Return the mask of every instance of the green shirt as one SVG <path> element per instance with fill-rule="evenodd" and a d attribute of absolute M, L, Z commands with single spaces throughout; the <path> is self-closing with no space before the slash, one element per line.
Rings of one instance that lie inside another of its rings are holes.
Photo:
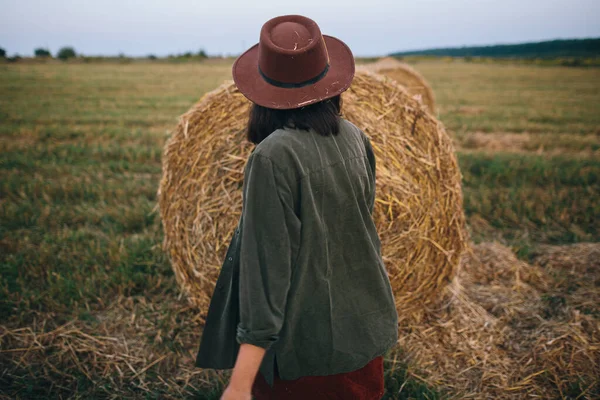
<path fill-rule="evenodd" d="M 368 137 L 352 123 L 342 119 L 338 136 L 323 136 L 311 131 L 284 129 L 277 130 L 256 146 L 247 163 L 244 174 L 242 215 L 228 250 L 210 305 L 196 365 L 205 368 L 233 368 L 240 343 L 249 343 L 267 349 L 260 370 L 271 385 L 275 365 L 281 379 L 295 379 L 302 376 L 338 374 L 359 369 L 394 345 L 398 339 L 397 314 L 391 286 L 381 257 L 380 242 L 372 216 L 375 199 L 375 157 Z"/>

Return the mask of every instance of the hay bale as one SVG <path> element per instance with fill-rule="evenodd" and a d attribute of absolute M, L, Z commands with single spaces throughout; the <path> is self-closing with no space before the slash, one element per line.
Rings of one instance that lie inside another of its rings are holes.
<path fill-rule="evenodd" d="M 412 95 L 417 97 L 426 106 L 428 111 L 435 115 L 436 111 L 435 97 L 432 89 L 424 77 L 417 71 L 409 65 L 401 62 L 394 58 L 390 57 L 385 57 L 374 63 L 361 65 L 358 69 L 363 69 L 372 72 L 384 75 L 394 80 L 401 85 Z"/>
<path fill-rule="evenodd" d="M 377 196 L 374 217 L 381 238 L 383 258 L 389 273 L 401 319 L 408 317 L 414 312 L 422 310 L 436 299 L 440 291 L 453 277 L 465 244 L 464 221 L 459 171 L 451 140 L 437 120 L 425 112 L 423 107 L 396 83 L 367 72 L 360 72 L 344 97 L 344 116 L 365 131 L 371 139 L 377 159 Z M 231 235 L 238 221 L 242 207 L 241 190 L 244 166 L 252 147 L 245 139 L 245 128 L 250 104 L 231 82 L 206 95 L 183 116 L 165 147 L 163 159 L 163 175 L 158 194 L 165 237 L 165 248 L 169 255 L 179 284 L 192 302 L 206 312 Z"/>

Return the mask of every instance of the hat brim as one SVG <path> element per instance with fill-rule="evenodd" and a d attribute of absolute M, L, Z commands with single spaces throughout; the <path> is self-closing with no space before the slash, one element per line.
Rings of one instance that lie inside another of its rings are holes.
<path fill-rule="evenodd" d="M 267 82 L 261 75 L 258 68 L 258 44 L 250 48 L 237 59 L 232 68 L 232 73 L 234 81 L 241 93 L 252 102 L 267 108 L 282 109 L 290 109 L 303 107 L 338 95 L 347 90 L 352 82 L 355 71 L 355 64 L 353 54 L 347 45 L 339 39 L 329 36 L 323 35 L 329 56 L 329 69 L 326 75 L 316 83 L 297 88 L 285 88 L 273 85 Z"/>

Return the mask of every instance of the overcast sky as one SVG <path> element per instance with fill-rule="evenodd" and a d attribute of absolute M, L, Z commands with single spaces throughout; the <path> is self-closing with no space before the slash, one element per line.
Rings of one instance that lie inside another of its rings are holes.
<path fill-rule="evenodd" d="M 162 55 L 204 49 L 210 54 L 236 55 L 257 42 L 261 25 L 274 16 L 286 14 L 301 14 L 312 18 L 319 24 L 323 33 L 338 37 L 347 43 L 357 56 L 383 55 L 395 51 L 453 46 L 511 43 L 559 38 L 600 37 L 600 0 L 315 0 L 290 1 L 280 0 L 6 0 L 0 0 L 0 46 L 10 54 L 30 55 L 36 47 L 48 47 L 54 54 L 60 46 L 71 45 L 79 52 L 88 55 L 115 55 L 121 53 L 129 55 Z"/>

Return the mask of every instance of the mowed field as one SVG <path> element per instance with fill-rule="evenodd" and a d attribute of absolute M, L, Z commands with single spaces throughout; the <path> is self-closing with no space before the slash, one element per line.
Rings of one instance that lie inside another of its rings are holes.
<path fill-rule="evenodd" d="M 168 132 L 176 125 L 179 115 L 230 75 L 230 61 L 208 61 L 204 63 L 24 64 L 0 65 L 0 398 L 217 398 L 228 375 L 191 368 L 202 329 L 202 317 L 181 298 L 167 258 L 161 248 L 162 234 L 155 196 L 161 174 L 161 154 Z M 499 241 L 527 261 L 539 246 L 600 241 L 600 69 L 522 66 L 429 61 L 413 64 L 433 86 L 441 119 L 455 142 L 463 179 L 464 203 L 471 236 L 475 242 Z M 444 388 L 424 383 L 416 366 L 393 363 L 391 355 L 386 363 L 387 398 L 436 398 L 454 395 Z M 572 390 L 585 399 L 588 381 Z"/>

